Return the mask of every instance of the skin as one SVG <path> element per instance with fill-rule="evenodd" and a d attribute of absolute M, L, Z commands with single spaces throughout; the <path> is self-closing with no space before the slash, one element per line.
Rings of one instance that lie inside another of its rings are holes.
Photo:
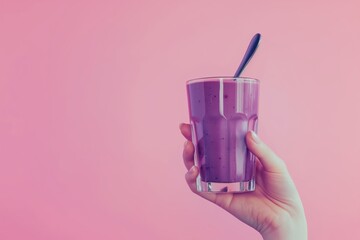
<path fill-rule="evenodd" d="M 307 240 L 307 225 L 304 211 L 299 194 L 283 160 L 276 155 L 254 132 L 249 131 L 246 136 L 246 141 L 248 149 L 257 157 L 256 168 L 256 188 L 254 192 L 244 193 L 219 193 L 197 192 L 196 187 L 196 178 L 199 173 L 198 167 L 194 166 L 194 146 L 191 140 L 191 130 L 189 124 L 181 123 L 180 130 L 182 134 L 186 139 L 183 151 L 183 158 L 185 166 L 188 171 L 185 175 L 186 181 L 192 192 L 222 208 L 244 223 L 258 231 L 262 236 L 264 240 Z"/>

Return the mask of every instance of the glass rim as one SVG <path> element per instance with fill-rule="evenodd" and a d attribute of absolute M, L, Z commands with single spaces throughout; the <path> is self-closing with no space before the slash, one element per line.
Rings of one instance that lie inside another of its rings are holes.
<path fill-rule="evenodd" d="M 235 78 L 236 80 L 236 82 L 244 82 L 257 84 L 261 83 L 259 82 L 261 81 L 255 78 L 247 77 L 241 77 L 223 76 L 215 76 L 211 77 L 204 77 L 191 79 L 186 81 L 186 83 L 187 85 L 199 82 L 205 82 L 218 81 L 221 79 L 226 82 L 234 81 Z"/>

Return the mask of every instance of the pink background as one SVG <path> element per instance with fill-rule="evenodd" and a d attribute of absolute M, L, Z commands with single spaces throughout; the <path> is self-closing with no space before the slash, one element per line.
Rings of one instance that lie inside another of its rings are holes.
<path fill-rule="evenodd" d="M 181 156 L 184 139 L 179 135 L 178 124 L 188 120 L 185 81 L 191 78 L 215 75 L 231 75 L 235 70 L 253 34 L 260 31 L 263 35 L 262 45 L 244 74 L 261 79 L 260 114 L 259 134 L 286 162 L 301 194 L 306 211 L 311 239 L 360 239 L 358 228 L 360 213 L 360 176 L 359 172 L 360 100 L 360 51 L 359 4 L 354 1 L 240 1 L 119 1 L 21 1 L 1 0 L 0 5 L 0 239 L 32 239 L 36 240 L 65 239 L 261 239 L 259 234 L 216 206 L 201 199 L 189 191 L 184 179 L 185 170 Z"/>

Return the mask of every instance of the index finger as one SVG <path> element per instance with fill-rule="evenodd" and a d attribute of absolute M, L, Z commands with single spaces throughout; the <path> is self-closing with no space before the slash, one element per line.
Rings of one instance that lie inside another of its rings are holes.
<path fill-rule="evenodd" d="M 179 126 L 180 130 L 182 134 L 187 140 L 191 141 L 191 128 L 190 124 L 182 123 Z"/>

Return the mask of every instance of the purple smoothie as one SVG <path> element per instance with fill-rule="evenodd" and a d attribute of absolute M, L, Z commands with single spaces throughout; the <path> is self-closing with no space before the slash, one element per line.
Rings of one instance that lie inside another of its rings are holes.
<path fill-rule="evenodd" d="M 237 182 L 245 182 L 253 179 L 255 170 L 255 157 L 248 151 L 245 141 L 245 135 L 250 130 L 257 131 L 258 107 L 259 82 L 254 79 L 242 78 L 235 81 L 229 77 L 215 78 L 197 79 L 188 81 L 187 88 L 189 107 L 190 120 L 192 127 L 192 140 L 196 149 L 195 156 L 195 163 L 200 169 L 200 175 L 201 181 L 208 182 L 228 183 Z"/>

